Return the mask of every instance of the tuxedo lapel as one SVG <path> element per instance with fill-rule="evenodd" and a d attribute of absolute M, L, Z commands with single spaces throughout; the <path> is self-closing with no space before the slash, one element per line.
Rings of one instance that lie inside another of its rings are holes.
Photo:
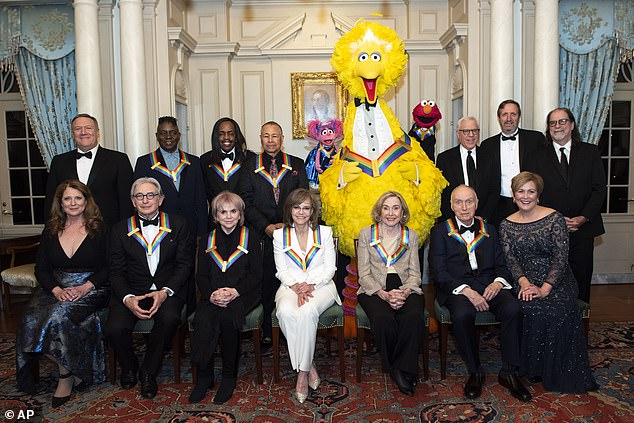
<path fill-rule="evenodd" d="M 464 267 L 467 274 L 472 274 L 473 272 L 470 265 L 469 258 L 466 245 L 463 240 L 459 240 L 449 235 L 451 245 L 453 245 L 453 248 L 457 249 Z M 451 219 L 455 227 L 457 228 L 458 224 L 455 218 L 452 217 Z"/>
<path fill-rule="evenodd" d="M 98 147 L 96 153 L 89 175 L 88 180 L 86 185 L 91 188 L 93 188 L 97 176 L 102 170 L 107 163 L 107 157 L 105 157 L 106 154 L 103 148 Z M 75 174 L 77 173 L 76 166 L 76 162 L 73 166 Z"/>
<path fill-rule="evenodd" d="M 138 262 L 138 264 L 144 271 L 148 275 L 150 275 L 149 267 L 147 257 L 147 253 L 145 249 L 137 239 L 132 236 L 128 236 L 129 239 L 132 245 L 131 247 L 132 251 Z M 141 231 L 141 223 L 139 218 L 136 214 L 134 217 L 137 226 Z"/>
<path fill-rule="evenodd" d="M 559 159 L 553 148 L 551 148 L 553 147 L 549 148 L 549 153 L 553 165 L 556 170 L 556 172 L 559 176 L 564 184 L 565 185 L 567 185 L 568 181 L 568 175 L 564 174 L 561 168 L 561 164 Z M 570 174 L 570 170 L 569 168 L 569 172 Z"/>

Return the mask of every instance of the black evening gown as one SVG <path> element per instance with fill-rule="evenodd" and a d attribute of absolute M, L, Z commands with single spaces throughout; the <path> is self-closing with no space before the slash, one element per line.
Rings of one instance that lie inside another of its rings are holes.
<path fill-rule="evenodd" d="M 35 393 L 36 389 L 34 371 L 39 356 L 43 354 L 50 355 L 63 366 L 85 382 L 90 384 L 103 382 L 105 377 L 105 365 L 101 323 L 95 311 L 106 308 L 110 294 L 107 285 L 106 250 L 108 237 L 101 232 L 91 238 L 87 236 L 70 259 L 61 247 L 57 235 L 52 235 L 45 228 L 38 252 L 35 273 L 40 286 L 26 308 L 21 325 L 16 334 L 16 376 L 19 390 L 29 393 Z M 57 285 L 63 288 L 82 285 L 86 280 L 90 280 L 96 288 L 77 301 L 71 302 L 59 302 L 50 291 Z"/>
<path fill-rule="evenodd" d="M 598 388 L 590 368 L 580 311 L 577 306 L 578 287 L 568 263 L 568 232 L 563 215 L 558 212 L 554 212 L 547 216 L 532 223 L 515 223 L 504 219 L 500 226 L 500 239 L 510 269 L 513 275 L 513 286 L 516 296 L 519 289 L 518 278 L 524 275 L 536 286 L 541 287 L 545 281 L 554 286 L 548 296 L 530 301 L 521 301 L 523 313 L 522 360 L 520 374 L 530 377 L 541 377 L 543 386 L 546 390 L 567 393 L 581 393 Z"/>

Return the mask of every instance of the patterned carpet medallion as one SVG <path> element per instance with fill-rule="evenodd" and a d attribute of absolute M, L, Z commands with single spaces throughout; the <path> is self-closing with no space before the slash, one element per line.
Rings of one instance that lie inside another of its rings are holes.
<path fill-rule="evenodd" d="M 540 385 L 528 385 L 535 399 L 528 404 L 520 403 L 496 382 L 500 356 L 496 330 L 483 334 L 481 340 L 481 357 L 488 375 L 482 396 L 476 401 L 465 400 L 462 393 L 464 367 L 450 336 L 447 378 L 440 381 L 436 335 L 430 338 L 430 380 L 419 381 L 415 397 L 406 397 L 400 393 L 387 375 L 381 371 L 378 355 L 373 351 L 365 352 L 362 384 L 354 382 L 355 342 L 346 343 L 347 381 L 340 382 L 336 357 L 327 357 L 323 343 L 319 341 L 316 363 L 324 380 L 317 391 L 312 392 L 305 404 L 300 404 L 291 396 L 296 378 L 285 355 L 281 358 L 282 380 L 279 384 L 272 384 L 272 358 L 264 355 L 264 385 L 256 385 L 253 355 L 250 341 L 243 342 L 243 354 L 237 388 L 232 399 L 225 405 L 213 405 L 214 388 L 200 404 L 189 404 L 187 399 L 191 389 L 191 377 L 188 359 L 184 361 L 183 384 L 174 385 L 171 360 L 166 358 L 159 380 L 159 392 L 155 400 L 144 400 L 138 394 L 138 387 L 127 391 L 107 383 L 100 384 L 81 394 L 74 394 L 70 402 L 58 410 L 51 409 L 50 400 L 57 378 L 56 370 L 48 360 L 41 360 L 41 376 L 38 394 L 33 397 L 19 393 L 15 387 L 14 336 L 0 333 L 0 408 L 6 421 L 28 421 L 15 419 L 32 411 L 31 421 L 199 422 L 373 422 L 377 423 L 402 422 L 634 422 L 634 324 L 624 323 L 592 323 L 590 337 L 590 357 L 594 373 L 601 387 L 599 391 L 584 395 L 566 395 L 545 392 Z M 217 388 L 220 374 L 220 360 L 216 360 Z"/>

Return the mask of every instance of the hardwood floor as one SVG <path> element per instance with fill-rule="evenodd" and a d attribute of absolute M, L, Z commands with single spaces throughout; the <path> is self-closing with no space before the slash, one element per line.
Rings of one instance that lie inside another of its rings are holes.
<path fill-rule="evenodd" d="M 591 321 L 601 322 L 604 321 L 634 321 L 634 284 L 613 284 L 609 285 L 593 285 L 591 289 Z M 20 322 L 21 316 L 28 297 L 18 298 L 13 304 L 13 312 L 10 316 L 4 309 L 0 314 L 0 332 L 15 332 Z M 433 298 L 432 289 L 429 285 L 425 285 L 424 288 L 426 299 L 426 305 L 428 310 L 433 310 Z"/>

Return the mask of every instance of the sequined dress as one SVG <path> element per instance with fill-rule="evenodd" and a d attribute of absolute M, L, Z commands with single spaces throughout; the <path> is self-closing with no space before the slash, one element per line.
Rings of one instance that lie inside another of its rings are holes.
<path fill-rule="evenodd" d="M 16 334 L 16 377 L 19 391 L 34 394 L 37 388 L 35 382 L 35 369 L 39 355 L 46 354 L 52 356 L 56 361 L 88 384 L 103 382 L 105 377 L 105 364 L 101 322 L 95 312 L 107 306 L 110 294 L 107 284 L 106 250 L 107 236 L 101 232 L 91 238 L 87 236 L 72 257 L 68 257 L 60 245 L 57 235 L 51 235 L 46 228 L 43 233 L 37 259 L 35 271 L 40 287 L 26 307 L 21 325 Z M 59 302 L 50 291 L 56 286 L 63 288 L 81 285 L 89 279 L 96 287 L 86 295 L 75 302 Z"/>
<path fill-rule="evenodd" d="M 536 221 L 528 223 L 516 223 L 505 219 L 500 226 L 500 238 L 509 268 L 513 276 L 513 288 L 516 295 L 519 289 L 518 278 L 524 275 L 534 284 L 540 288 L 545 281 L 554 286 L 548 296 L 530 301 L 521 301 L 523 314 L 522 359 L 520 374 L 530 377 L 541 377 L 543 386 L 546 390 L 567 393 L 580 393 L 596 389 L 597 385 L 591 372 L 581 318 L 577 303 L 578 287 L 568 263 L 568 233 L 563 215 L 558 212 L 554 212 Z"/>

